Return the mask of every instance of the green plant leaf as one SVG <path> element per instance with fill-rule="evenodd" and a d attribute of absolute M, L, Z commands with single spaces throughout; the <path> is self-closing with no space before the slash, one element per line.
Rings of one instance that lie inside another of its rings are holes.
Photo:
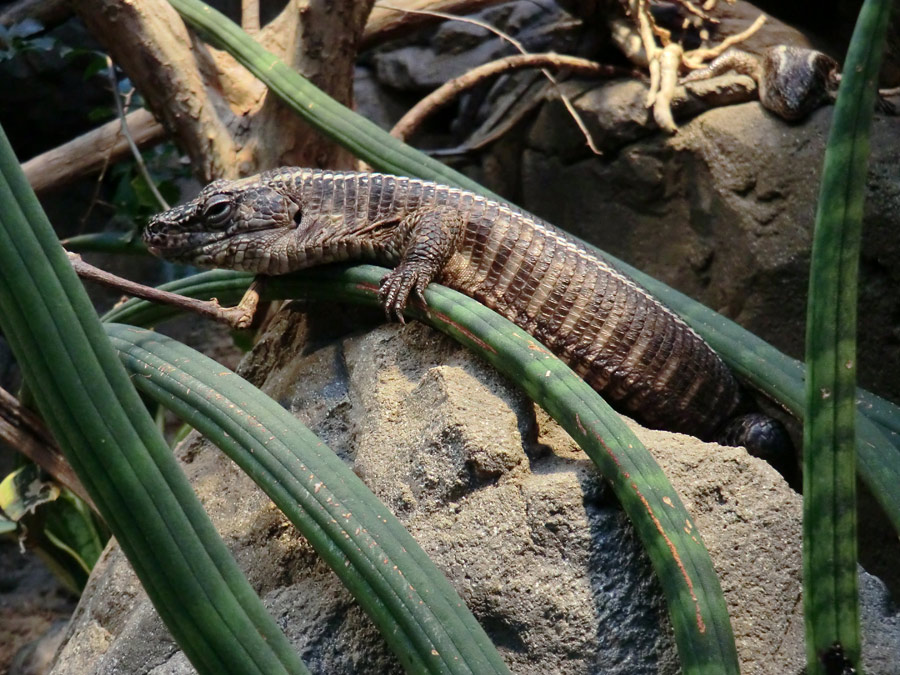
<path fill-rule="evenodd" d="M 396 140 L 367 120 L 334 101 L 275 58 L 225 17 L 197 0 L 170 0 L 184 18 L 232 54 L 305 120 L 349 149 L 377 169 L 446 183 L 491 197 L 495 196 L 470 179 Z M 699 303 L 593 246 L 582 242 L 646 288 L 665 304 L 680 314 L 743 378 L 802 418 L 803 367 L 757 337 Z M 881 429 L 867 423 L 863 427 L 857 443 L 860 454 L 859 472 L 895 527 L 900 533 L 900 453 Z M 880 399 L 882 405 L 872 406 L 872 399 L 866 399 L 868 403 L 860 408 L 865 414 L 875 416 L 882 409 L 882 420 L 876 424 L 884 427 L 884 420 L 895 420 L 889 430 L 900 433 L 900 418 L 895 407 Z M 770 384 L 773 377 L 779 382 L 779 387 Z"/>
<path fill-rule="evenodd" d="M 124 551 L 167 626 L 200 673 L 301 673 L 307 671 L 248 583 L 214 529 L 147 412 L 108 341 L 91 304 L 19 166 L 5 136 L 0 129 L 0 327 L 25 375 L 25 380 L 50 430 Z"/>
<path fill-rule="evenodd" d="M 657 464 L 615 412 L 589 386 L 528 334 L 472 299 L 433 283 L 426 292 L 429 312 L 410 311 L 412 316 L 426 321 L 474 350 L 517 383 L 561 424 L 592 459 L 612 485 L 642 539 L 665 590 L 685 673 L 707 673 L 738 672 L 737 659 L 728 615 L 713 566 L 695 528 L 686 533 L 684 524 L 693 522 Z M 338 300 L 377 304 L 376 288 L 386 270 L 372 266 L 360 266 L 347 269 L 324 268 L 268 279 L 262 293 L 266 299 L 298 298 Z M 200 275 L 205 282 L 224 282 L 215 291 L 222 300 L 231 292 L 238 298 L 241 285 L 248 283 L 251 276 L 217 271 Z M 159 319 L 159 313 L 140 316 L 134 312 L 147 304 L 128 302 L 109 315 L 122 319 Z M 190 279 L 168 285 L 183 290 L 191 285 Z"/>
<path fill-rule="evenodd" d="M 472 190 L 489 197 L 495 196 L 470 179 L 391 137 L 372 123 L 334 101 L 276 59 L 226 18 L 197 0 L 172 0 L 172 4 L 186 20 L 209 36 L 240 61 L 288 105 L 312 125 L 354 152 L 377 169 L 441 182 Z M 802 418 L 802 372 L 795 362 L 747 331 L 695 301 L 589 244 L 585 243 L 650 291 L 656 297 L 681 315 L 743 376 L 755 386 Z M 858 441 L 860 473 L 896 528 L 900 533 L 900 454 L 879 429 L 866 425 Z M 774 373 L 787 388 L 782 390 L 772 387 L 768 380 Z M 900 420 L 895 407 L 889 404 L 887 409 L 884 418 Z M 865 405 L 864 414 L 878 414 L 871 405 Z M 895 421 L 890 430 L 900 432 L 900 421 Z"/>
<path fill-rule="evenodd" d="M 344 583 L 377 626 L 408 672 L 447 673 L 508 673 L 505 663 L 457 593 L 399 522 L 337 455 L 280 405 L 235 374 L 192 349 L 156 333 L 108 323 L 105 328 L 128 370 L 137 376 L 135 382 L 140 391 L 175 412 L 223 450 L 267 493 Z"/>
<path fill-rule="evenodd" d="M 807 382 L 805 395 L 804 456 L 804 595 L 808 673 L 814 675 L 860 670 L 861 648 L 859 629 L 856 509 L 856 339 L 858 268 L 869 146 L 869 133 L 874 109 L 878 75 L 892 3 L 885 0 L 866 0 L 861 10 L 847 56 L 826 151 L 812 249 L 806 339 Z"/>

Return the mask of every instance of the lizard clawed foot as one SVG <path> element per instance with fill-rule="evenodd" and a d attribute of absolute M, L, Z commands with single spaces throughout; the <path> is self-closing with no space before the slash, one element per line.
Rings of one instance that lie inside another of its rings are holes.
<path fill-rule="evenodd" d="M 380 283 L 379 300 L 384 308 L 386 317 L 389 321 L 396 320 L 405 325 L 403 312 L 408 303 L 410 293 L 414 291 L 424 304 L 424 291 L 431 279 L 432 274 L 426 265 L 413 262 L 407 262 L 400 265 L 382 278 Z"/>

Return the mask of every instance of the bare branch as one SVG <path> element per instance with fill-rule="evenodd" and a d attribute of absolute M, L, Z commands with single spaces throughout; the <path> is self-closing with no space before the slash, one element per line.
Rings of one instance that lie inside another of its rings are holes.
<path fill-rule="evenodd" d="M 371 6 L 371 0 L 361 0 L 325 3 L 302 0 L 288 4 L 279 16 L 261 30 L 258 40 L 311 82 L 344 105 L 353 106 L 353 76 L 359 40 Z M 334 143 L 326 140 L 275 96 L 267 96 L 253 121 L 255 156 L 259 167 L 286 166 L 322 166 L 350 168 L 355 164 L 352 154 Z"/>
<path fill-rule="evenodd" d="M 35 157 L 23 164 L 23 170 L 36 193 L 47 192 L 85 174 L 100 170 L 107 161 L 114 162 L 129 153 L 128 142 L 121 132 L 122 126 L 120 120 L 113 120 L 60 146 Z M 129 132 L 139 148 L 147 147 L 163 140 L 166 135 L 165 130 L 147 109 L 139 109 L 126 115 Z"/>
<path fill-rule="evenodd" d="M 31 18 L 36 20 L 46 27 L 61 22 L 70 16 L 72 11 L 68 0 L 19 0 L 4 9 L 0 15 L 0 25 L 7 26 L 20 22 L 27 18 Z"/>
<path fill-rule="evenodd" d="M 522 43 L 500 29 L 479 20 L 468 17 L 463 17 L 432 10 L 419 10 L 405 9 L 379 1 L 375 6 L 401 12 L 406 12 L 416 14 L 422 14 L 467 23 L 478 26 L 494 34 L 513 45 L 522 54 L 528 54 Z M 589 148 L 598 156 L 603 152 L 598 149 L 589 131 L 575 108 L 559 87 L 559 83 L 551 73 L 545 68 L 541 68 L 541 72 L 548 81 L 554 86 L 561 101 L 562 101 L 584 137 Z"/>
<path fill-rule="evenodd" d="M 719 44 L 712 48 L 700 48 L 688 51 L 684 54 L 683 61 L 684 65 L 689 68 L 696 69 L 704 66 L 705 61 L 709 60 L 718 56 L 732 46 L 746 40 L 759 30 L 766 21 L 766 15 L 760 14 L 752 24 L 746 29 L 737 34 L 729 36 Z"/>
<path fill-rule="evenodd" d="M 416 30 L 442 17 L 438 15 L 421 13 L 414 10 L 430 10 L 437 12 L 458 15 L 473 13 L 481 9 L 498 4 L 505 0 L 394 0 L 391 8 L 375 5 L 368 19 L 361 40 L 361 48 L 367 49 L 385 41 Z"/>
<path fill-rule="evenodd" d="M 411 137 L 425 119 L 441 107 L 452 101 L 462 92 L 475 86 L 484 80 L 511 71 L 526 68 L 546 68 L 565 69 L 574 73 L 591 77 L 612 77 L 623 76 L 641 78 L 642 74 L 632 70 L 601 64 L 581 58 L 550 53 L 540 54 L 518 54 L 496 60 L 475 68 L 462 75 L 447 82 L 421 100 L 398 121 L 390 133 L 401 140 Z"/>
<path fill-rule="evenodd" d="M 177 12 L 167 2 L 122 2 L 118 0 L 79 0 L 73 6 L 94 37 L 101 42 L 116 62 L 128 75 L 156 115 L 173 134 L 190 157 L 197 176 L 206 181 L 220 177 L 237 177 L 235 156 L 238 149 L 230 128 L 236 124 L 235 115 L 221 95 L 222 85 L 215 82 L 218 74 L 206 48 L 192 38 Z M 245 70 L 243 75 L 247 81 L 255 81 Z M 232 81 L 231 86 L 237 88 L 239 83 Z"/>
<path fill-rule="evenodd" d="M 108 75 L 115 103 L 121 131 L 126 140 L 138 169 L 148 188 L 163 210 L 168 210 L 170 207 L 158 190 L 154 181 L 133 138 L 128 129 L 123 105 L 118 88 L 118 81 L 115 74 L 115 67 L 111 58 L 107 55 L 106 59 Z"/>
<path fill-rule="evenodd" d="M 58 482 L 66 487 L 84 501 L 96 512 L 96 508 L 74 471 L 65 458 L 49 431 L 35 414 L 23 406 L 17 399 L 4 389 L 0 388 L 0 441 L 25 456 L 50 474 Z"/>
<path fill-rule="evenodd" d="M 254 35 L 260 31 L 260 7 L 259 0 L 242 0 L 241 7 L 241 27 L 249 34 Z"/>
<path fill-rule="evenodd" d="M 115 289 L 127 294 L 154 302 L 173 306 L 237 328 L 248 326 L 252 320 L 255 303 L 251 309 L 246 304 L 233 307 L 221 307 L 217 300 L 202 301 L 140 284 L 112 274 L 84 262 L 79 255 L 69 252 L 68 256 L 74 270 L 81 278 Z"/>

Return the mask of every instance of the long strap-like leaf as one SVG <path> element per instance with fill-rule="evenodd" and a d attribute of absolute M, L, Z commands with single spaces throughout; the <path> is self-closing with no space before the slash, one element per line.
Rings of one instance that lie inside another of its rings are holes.
<path fill-rule="evenodd" d="M 822 675 L 860 668 L 861 648 L 859 632 L 856 511 L 856 339 L 858 266 L 869 149 L 869 133 L 873 115 L 879 70 L 892 3 L 888 0 L 865 0 L 849 48 L 826 151 L 812 249 L 806 339 L 807 380 L 805 401 L 804 450 L 804 595 L 808 673 Z"/>
<path fill-rule="evenodd" d="M 408 673 L 509 673 L 503 661 L 460 597 L 403 526 L 339 457 L 282 406 L 241 378 L 193 349 L 161 335 L 108 322 L 105 328 L 140 391 L 176 413 L 224 451 L 265 491 L 337 574 L 378 627 Z"/>
<path fill-rule="evenodd" d="M 429 310 L 426 314 L 413 310 L 411 314 L 426 321 L 465 344 L 515 381 L 569 432 L 610 481 L 646 547 L 666 593 L 683 669 L 687 673 L 738 673 L 737 657 L 724 600 L 711 562 L 699 536 L 683 504 L 657 464 L 621 419 L 589 386 L 531 336 L 476 301 L 451 290 L 432 284 L 426 293 Z M 343 270 L 332 268 L 312 270 L 306 273 L 268 279 L 264 288 L 264 298 L 324 298 L 376 304 L 378 282 L 387 270 L 371 266 L 359 266 Z M 249 281 L 249 276 L 219 271 L 202 275 L 207 292 L 217 279 L 222 284 L 216 290 L 221 301 L 229 289 L 234 292 L 237 280 Z M 160 318 L 161 314 L 137 316 L 134 310 L 147 305 L 136 301 L 115 312 L 119 319 Z M 173 285 L 184 289 L 185 281 Z"/>
<path fill-rule="evenodd" d="M 204 673 L 304 673 L 305 668 L 240 571 L 203 510 L 111 348 L 91 304 L 19 166 L 4 134 L 0 129 L 0 324 L 47 424 L 128 557 L 163 620 L 197 669 Z"/>
<path fill-rule="evenodd" d="M 356 114 L 324 93 L 264 48 L 237 25 L 222 14 L 198 0 L 170 0 L 170 4 L 191 24 L 202 31 L 243 65 L 298 114 L 319 130 L 359 157 L 384 171 L 404 175 L 418 175 L 410 170 L 411 166 L 425 167 L 428 175 L 441 182 L 450 183 L 497 198 L 475 182 L 443 164 L 419 152 L 385 132 L 369 120 Z"/>
<path fill-rule="evenodd" d="M 804 398 L 806 371 L 804 364 L 782 353 L 755 335 L 677 291 L 666 288 L 659 282 L 622 262 L 620 267 L 657 296 L 665 291 L 667 303 L 719 353 L 734 370 L 756 388 L 784 406 L 799 419 L 805 418 Z M 896 434 L 900 426 L 900 410 L 897 406 L 866 391 L 858 390 L 856 444 L 859 457 L 857 469 L 897 531 L 900 532 L 900 437 Z"/>
<path fill-rule="evenodd" d="M 784 354 L 737 324 L 673 289 L 668 289 L 669 305 L 710 343 L 737 373 L 755 387 L 783 405 L 798 418 L 802 418 L 805 367 L 803 363 Z M 881 491 L 889 498 L 883 505 L 900 531 L 900 438 L 900 407 L 865 390 L 857 389 L 858 412 L 862 419 L 859 433 L 860 461 L 883 469 L 883 480 L 873 480 L 864 468 L 860 466 L 860 471 L 866 481 L 894 488 Z M 253 279 L 252 274 L 225 270 L 212 270 L 161 285 L 162 289 L 200 299 L 217 298 L 224 303 L 237 303 Z M 132 298 L 109 311 L 103 318 L 107 321 L 152 326 L 179 315 L 179 309 Z M 617 265 L 655 294 L 666 289 L 665 285 L 618 260 Z M 271 300 L 276 299 L 263 290 L 263 298 Z M 874 433 L 870 436 L 865 435 L 867 428 Z"/>

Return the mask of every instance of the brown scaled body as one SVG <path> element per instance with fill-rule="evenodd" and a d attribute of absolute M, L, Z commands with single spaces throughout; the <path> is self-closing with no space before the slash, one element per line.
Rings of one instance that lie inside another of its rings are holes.
<path fill-rule="evenodd" d="M 678 317 L 595 253 L 549 224 L 514 207 L 465 191 L 421 180 L 377 174 L 332 172 L 286 167 L 237 181 L 218 181 L 206 187 L 196 200 L 155 217 L 147 228 L 144 239 L 155 254 L 195 265 L 238 269 L 263 274 L 278 274 L 336 261 L 373 260 L 396 268 L 382 281 L 381 297 L 389 316 L 399 316 L 411 293 L 421 293 L 432 279 L 475 298 L 538 338 L 617 408 L 646 425 L 694 435 L 707 440 L 730 438 L 724 427 L 752 406 L 734 376 L 716 353 Z"/>

